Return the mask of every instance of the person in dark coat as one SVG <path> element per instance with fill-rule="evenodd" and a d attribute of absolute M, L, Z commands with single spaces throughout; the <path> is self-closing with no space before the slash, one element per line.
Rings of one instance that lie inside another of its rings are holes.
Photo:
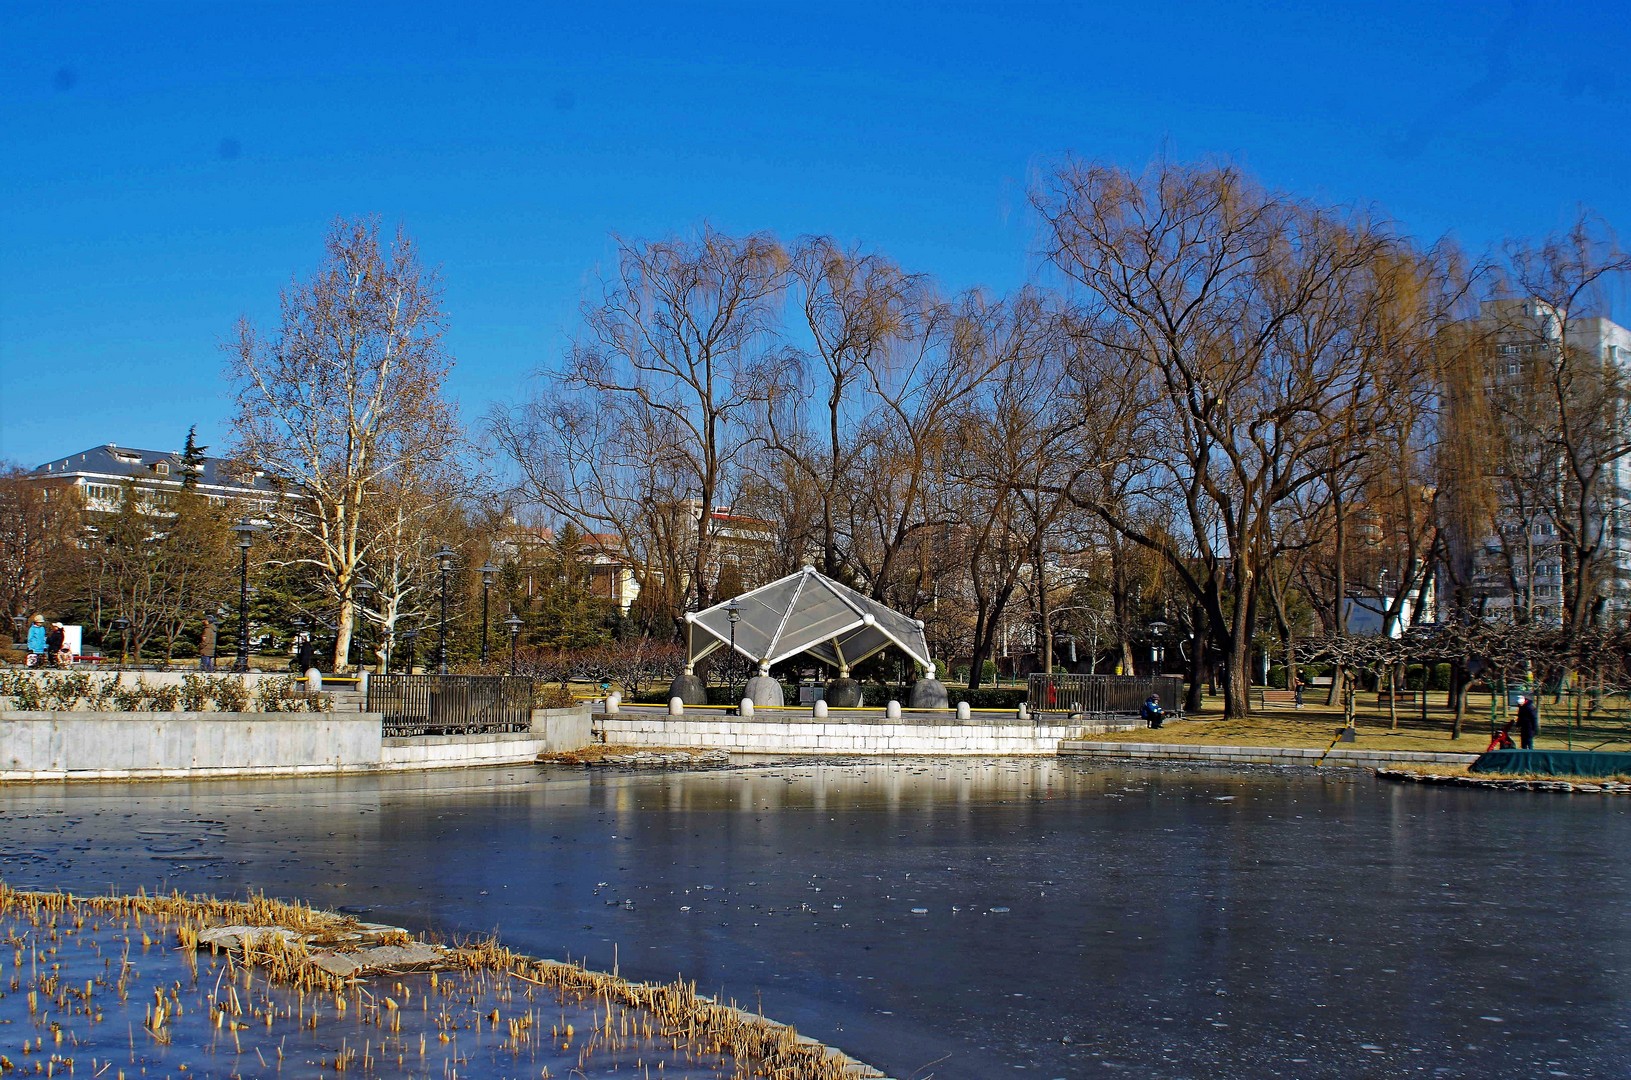
<path fill-rule="evenodd" d="M 210 672 L 215 670 L 215 662 L 217 642 L 217 636 L 216 616 L 212 614 L 207 614 L 204 619 L 199 648 L 199 666 L 201 671 Z"/>
<path fill-rule="evenodd" d="M 1523 750 L 1532 750 L 1539 723 L 1538 709 L 1533 699 L 1526 695 L 1519 697 L 1516 719 L 1520 738 L 1520 745 Z"/>
<path fill-rule="evenodd" d="M 51 666 L 67 666 L 62 657 L 65 637 L 63 624 L 59 622 L 51 622 L 46 637 L 46 663 Z"/>
<path fill-rule="evenodd" d="M 309 634 L 302 634 L 296 650 L 296 659 L 299 669 L 302 674 L 316 667 L 316 656 L 314 644 Z"/>

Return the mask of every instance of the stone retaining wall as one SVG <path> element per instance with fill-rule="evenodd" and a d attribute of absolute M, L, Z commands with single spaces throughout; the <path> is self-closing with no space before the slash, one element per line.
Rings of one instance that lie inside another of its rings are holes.
<path fill-rule="evenodd" d="M 899 721 L 873 717 L 862 719 L 815 718 L 804 712 L 758 710 L 753 718 L 697 714 L 674 717 L 656 713 L 620 712 L 594 715 L 595 736 L 609 744 L 636 746 L 677 746 L 722 749 L 733 753 L 770 754 L 946 756 L 1020 756 L 1057 754 L 1062 740 L 1113 728 L 1075 723 L 1020 721 L 1008 714 L 959 722 L 952 712 L 908 712 Z"/>
<path fill-rule="evenodd" d="M 143 779 L 291 775 L 447 768 L 532 762 L 540 752 L 580 749 L 590 741 L 590 717 L 587 707 L 534 711 L 530 733 L 382 739 L 382 717 L 376 713 L 196 713 L 0 712 L 0 781 Z"/>
<path fill-rule="evenodd" d="M 1058 751 L 1061 756 L 1123 760 L 1194 761 L 1230 764 L 1252 763 L 1259 764 L 1368 768 L 1401 763 L 1468 764 L 1479 755 L 1472 753 L 1455 753 L 1377 750 L 1349 748 L 1318 749 L 1124 742 L 1091 742 L 1068 740 L 1061 743 Z"/>
<path fill-rule="evenodd" d="M 147 713 L 51 712 L 0 712 L 0 779 L 90 779 L 326 772 L 377 768 L 381 759 L 381 723 L 378 714 L 310 714 L 186 712 Z"/>

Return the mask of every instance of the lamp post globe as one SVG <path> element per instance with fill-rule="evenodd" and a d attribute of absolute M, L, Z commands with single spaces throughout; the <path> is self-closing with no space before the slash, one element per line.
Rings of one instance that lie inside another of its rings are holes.
<path fill-rule="evenodd" d="M 730 628 L 730 666 L 728 675 L 731 695 L 735 698 L 737 656 L 736 649 L 736 627 L 740 617 L 740 608 L 737 598 L 732 598 L 726 606 L 726 611 Z M 733 707 L 739 707 L 739 702 L 732 701 Z"/>
<path fill-rule="evenodd" d="M 513 677 L 516 673 L 518 636 L 523 624 L 522 620 L 513 612 L 504 621 L 510 636 L 510 657 L 509 674 Z"/>

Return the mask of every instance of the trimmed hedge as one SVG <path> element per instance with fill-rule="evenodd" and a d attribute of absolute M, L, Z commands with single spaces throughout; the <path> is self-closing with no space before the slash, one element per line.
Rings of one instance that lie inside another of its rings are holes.
<path fill-rule="evenodd" d="M 1024 688 L 1006 688 L 984 687 L 973 689 L 947 687 L 948 697 L 953 706 L 961 701 L 966 701 L 973 709 L 1017 709 L 1018 705 L 1028 700 L 1028 690 Z"/>

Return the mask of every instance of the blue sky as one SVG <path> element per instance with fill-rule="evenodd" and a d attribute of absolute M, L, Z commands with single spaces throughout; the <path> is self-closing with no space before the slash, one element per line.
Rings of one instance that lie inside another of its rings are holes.
<path fill-rule="evenodd" d="M 1631 233 L 1631 6 L 1627 4 L 1008 3 L 290 4 L 287 3 L 7 4 L 0 12 L 0 458 L 33 465 L 103 441 L 159 449 L 179 447 L 189 424 L 220 448 L 230 407 L 220 348 L 240 314 L 270 326 L 282 285 L 314 268 L 333 217 L 369 213 L 406 226 L 443 277 L 456 369 L 449 385 L 468 419 L 525 391 L 529 374 L 558 358 L 612 249 L 610 234 L 654 238 L 708 222 L 726 231 L 822 232 L 877 247 L 949 288 L 1013 289 L 1032 269 L 1036 224 L 1025 204 L 1030 179 L 1066 152 L 1139 167 L 1155 156 L 1236 159 L 1267 182 L 1326 202 L 1371 202 L 1426 239 L 1450 232 L 1472 251 L 1561 228 L 1585 205 Z"/>

